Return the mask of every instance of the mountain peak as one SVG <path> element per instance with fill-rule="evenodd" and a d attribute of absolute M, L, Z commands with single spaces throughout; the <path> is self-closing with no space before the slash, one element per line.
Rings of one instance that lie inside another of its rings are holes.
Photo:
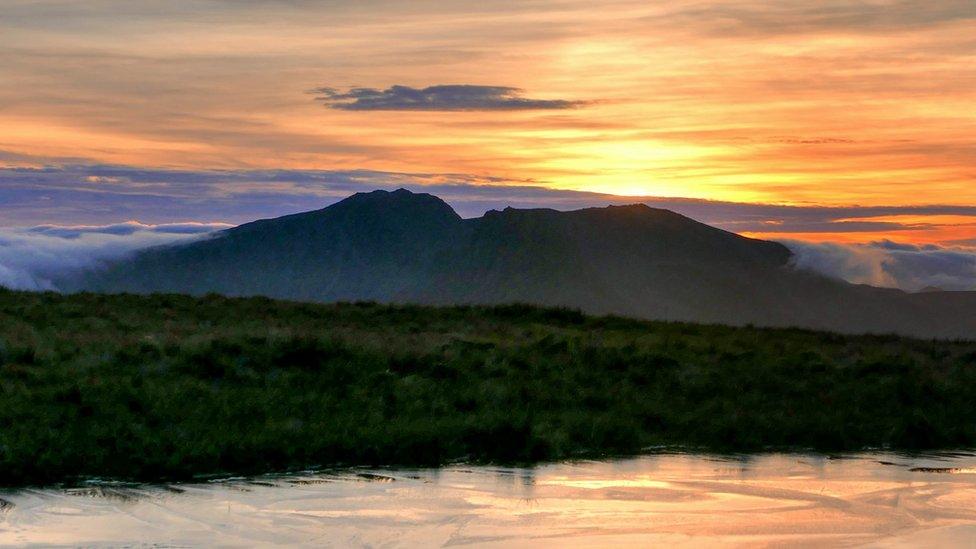
<path fill-rule="evenodd" d="M 358 192 L 339 202 L 338 204 L 350 201 L 369 202 L 376 202 L 380 201 L 393 202 L 418 202 L 435 203 L 447 205 L 443 200 L 429 193 L 417 192 L 412 191 L 405 188 L 399 188 L 392 191 L 382 190 L 382 189 L 366 192 Z"/>
<path fill-rule="evenodd" d="M 430 303 L 500 303 L 521 302 L 582 308 L 586 311 L 703 322 L 825 328 L 846 331 L 894 332 L 943 337 L 971 336 L 976 325 L 972 317 L 972 297 L 936 293 L 911 295 L 850 285 L 789 268 L 790 250 L 778 243 L 751 239 L 709 226 L 667 210 L 636 204 L 561 212 L 553 209 L 506 209 L 463 221 L 445 201 L 429 194 L 399 189 L 359 193 L 323 209 L 250 223 L 224 232 L 220 237 L 159 249 L 149 249 L 68 282 L 67 289 L 149 292 L 219 293 L 327 301 L 367 300 Z"/>
<path fill-rule="evenodd" d="M 385 197 L 402 198 L 407 198 L 415 196 L 423 196 L 421 195 L 433 196 L 426 193 L 415 193 L 405 188 L 400 187 L 392 191 L 388 191 L 383 189 L 379 189 L 371 191 L 364 191 L 355 193 L 347 198 L 362 197 L 381 198 Z"/>
<path fill-rule="evenodd" d="M 418 193 L 402 188 L 393 191 L 379 190 L 357 193 L 327 208 L 322 211 L 336 211 L 353 210 L 359 213 L 366 213 L 374 215 L 398 217 L 409 216 L 431 219 L 438 219 L 452 223 L 461 219 L 459 215 L 443 200 L 429 193 Z"/>
<path fill-rule="evenodd" d="M 655 210 L 644 203 L 631 203 L 633 204 L 609 205 L 606 207 L 609 209 L 632 210 Z"/>

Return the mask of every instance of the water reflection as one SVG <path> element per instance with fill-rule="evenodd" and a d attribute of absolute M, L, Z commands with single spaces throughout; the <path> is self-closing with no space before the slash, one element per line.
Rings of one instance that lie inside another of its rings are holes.
<path fill-rule="evenodd" d="M 728 545 L 923 546 L 976 544 L 976 454 L 957 453 L 921 456 L 862 454 L 850 456 L 774 455 L 721 457 L 667 453 L 625 460 L 560 463 L 531 468 L 452 467 L 435 470 L 363 470 L 221 481 L 173 486 L 132 486 L 97 484 L 66 490 L 23 490 L 0 493 L 0 545 L 206 545 L 247 546 L 284 543 L 317 546 L 564 546 Z"/>

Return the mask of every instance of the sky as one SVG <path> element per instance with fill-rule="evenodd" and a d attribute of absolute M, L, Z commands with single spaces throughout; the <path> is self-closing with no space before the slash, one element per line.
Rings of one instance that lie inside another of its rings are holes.
<path fill-rule="evenodd" d="M 666 207 L 747 236 L 789 241 L 822 259 L 838 251 L 891 257 L 894 245 L 962 255 L 976 247 L 976 7 L 972 0 L 723 1 L 540 0 L 456 1 L 320 0 L 4 0 L 0 21 L 0 227 L 21 230 L 49 225 L 106 227 L 129 222 L 152 227 L 177 223 L 225 224 L 319 208 L 356 191 L 400 187 L 435 192 L 469 218 L 504 205 L 567 208 L 634 202 Z"/>

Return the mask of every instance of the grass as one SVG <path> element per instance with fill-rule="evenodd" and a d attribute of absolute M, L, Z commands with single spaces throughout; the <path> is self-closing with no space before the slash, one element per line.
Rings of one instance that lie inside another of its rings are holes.
<path fill-rule="evenodd" d="M 959 448 L 976 446 L 976 342 L 923 341 L 889 336 L 854 337 L 798 330 L 737 328 L 588 317 L 576 311 L 523 306 L 435 308 L 368 304 L 317 305 L 249 298 L 29 293 L 0 291 L 0 485 L 68 483 L 91 476 L 127 480 L 176 480 L 211 474 L 252 474 L 328 465 L 436 465 L 451 461 L 528 462 L 579 456 L 635 453 L 654 445 L 686 445 L 714 451 L 749 451 L 771 449 L 853 450 L 868 447 L 903 449 Z"/>

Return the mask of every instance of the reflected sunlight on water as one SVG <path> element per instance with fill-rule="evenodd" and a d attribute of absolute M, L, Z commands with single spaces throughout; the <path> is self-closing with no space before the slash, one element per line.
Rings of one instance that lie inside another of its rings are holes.
<path fill-rule="evenodd" d="M 976 546 L 976 453 L 933 455 L 862 454 L 840 457 L 782 454 L 727 457 L 679 454 L 663 454 L 623 460 L 558 463 L 531 468 L 461 467 L 426 470 L 347 471 L 167 486 L 93 485 L 71 490 L 34 489 L 0 492 L 0 545 L 80 545 L 152 544 L 157 546 L 294 544 L 314 546 L 424 546 L 569 547 L 672 545 L 699 546 Z"/>

